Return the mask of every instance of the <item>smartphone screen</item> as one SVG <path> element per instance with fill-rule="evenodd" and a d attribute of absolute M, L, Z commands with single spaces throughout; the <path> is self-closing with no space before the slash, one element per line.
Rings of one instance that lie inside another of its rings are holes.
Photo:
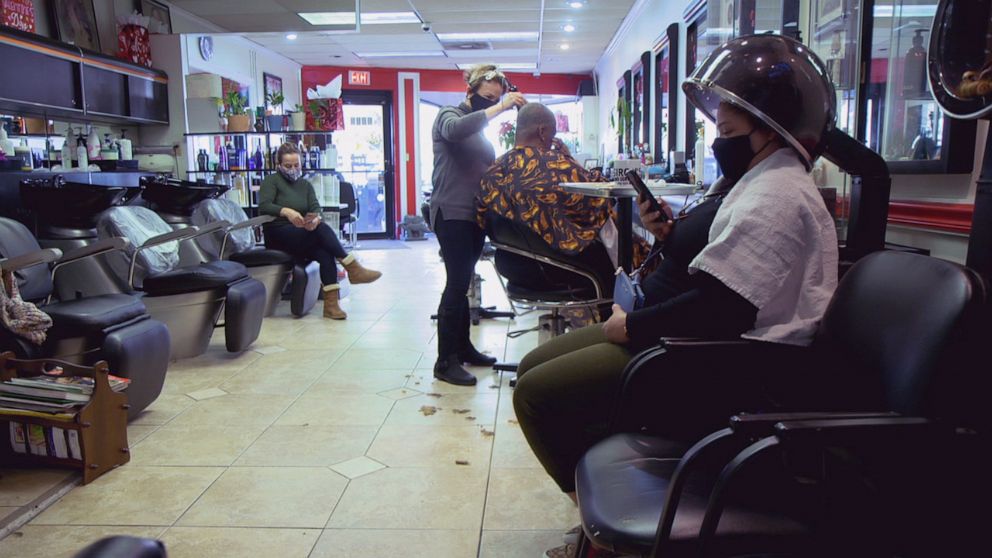
<path fill-rule="evenodd" d="M 639 203 L 645 200 L 649 201 L 650 205 L 651 211 L 660 213 L 667 218 L 658 202 L 654 196 L 650 191 L 637 172 L 633 170 L 629 170 L 626 175 L 630 183 L 638 194 Z"/>

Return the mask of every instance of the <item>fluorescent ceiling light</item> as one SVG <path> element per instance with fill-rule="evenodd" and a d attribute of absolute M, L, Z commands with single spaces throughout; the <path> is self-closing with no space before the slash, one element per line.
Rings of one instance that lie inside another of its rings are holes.
<path fill-rule="evenodd" d="M 496 63 L 500 70 L 508 71 L 517 70 L 536 70 L 536 63 L 517 62 L 515 63 Z M 458 63 L 457 66 L 459 70 L 466 70 L 478 64 Z"/>
<path fill-rule="evenodd" d="M 574 9 L 581 9 L 586 4 L 586 0 L 565 0 L 565 3 L 570 7 Z"/>
<path fill-rule="evenodd" d="M 404 57 L 430 57 L 443 56 L 446 54 L 442 51 L 386 51 L 382 52 L 366 52 L 364 53 L 358 52 L 354 54 L 360 58 L 381 58 Z"/>
<path fill-rule="evenodd" d="M 539 32 L 469 32 L 467 33 L 441 33 L 437 34 L 438 39 L 445 42 L 468 41 L 537 41 L 539 37 Z"/>
<path fill-rule="evenodd" d="M 560 49 L 563 50 L 568 50 L 570 49 L 570 45 L 567 43 L 563 43 L 560 45 Z"/>
<path fill-rule="evenodd" d="M 413 11 L 405 12 L 366 12 L 361 14 L 361 23 L 364 25 L 387 24 L 420 23 L 421 21 Z M 297 14 L 312 25 L 355 25 L 355 12 L 301 12 Z"/>
<path fill-rule="evenodd" d="M 295 33 L 290 33 L 286 35 L 286 39 L 291 40 L 296 40 L 298 37 L 299 36 Z"/>
<path fill-rule="evenodd" d="M 411 11 L 405 12 L 372 12 L 374 13 L 364 12 L 361 15 L 361 22 L 363 25 L 386 24 L 421 23 L 421 21 L 417 14 Z"/>
<path fill-rule="evenodd" d="M 572 23 L 567 23 L 562 26 L 562 30 L 563 30 L 570 33 L 575 31 L 575 27 Z"/>

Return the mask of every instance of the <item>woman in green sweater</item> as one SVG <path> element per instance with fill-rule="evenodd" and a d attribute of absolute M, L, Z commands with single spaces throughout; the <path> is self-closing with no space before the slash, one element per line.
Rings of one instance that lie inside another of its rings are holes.
<path fill-rule="evenodd" d="M 276 216 L 275 220 L 265 225 L 264 230 L 267 248 L 288 252 L 296 258 L 319 262 L 324 294 L 324 317 L 341 320 L 348 316 L 339 306 L 339 290 L 336 261 L 340 261 L 347 271 L 351 284 L 370 283 L 382 276 L 380 272 L 364 268 L 353 255 L 347 253 L 331 227 L 321 222 L 322 211 L 311 183 L 303 178 L 298 147 L 290 143 L 284 143 L 277 151 L 277 174 L 270 175 L 263 181 L 259 193 L 259 210 L 262 214 Z"/>

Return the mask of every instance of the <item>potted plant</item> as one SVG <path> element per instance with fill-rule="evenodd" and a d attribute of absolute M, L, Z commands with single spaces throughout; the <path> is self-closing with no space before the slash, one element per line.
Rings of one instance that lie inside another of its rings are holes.
<path fill-rule="evenodd" d="M 301 104 L 296 104 L 291 113 L 291 129 L 294 131 L 301 131 L 305 130 L 306 124 L 306 114 L 304 108 Z"/>
<path fill-rule="evenodd" d="M 281 114 L 282 107 L 284 100 L 284 96 L 282 92 L 276 91 L 267 95 L 267 100 L 274 113 L 278 110 L 280 114 L 269 114 L 266 118 L 270 132 L 277 132 L 282 131 L 283 127 L 284 115 Z"/>
<path fill-rule="evenodd" d="M 250 130 L 250 122 L 245 100 L 238 91 L 229 91 L 225 97 L 225 114 L 227 117 L 227 131 L 232 132 L 246 132 Z"/>

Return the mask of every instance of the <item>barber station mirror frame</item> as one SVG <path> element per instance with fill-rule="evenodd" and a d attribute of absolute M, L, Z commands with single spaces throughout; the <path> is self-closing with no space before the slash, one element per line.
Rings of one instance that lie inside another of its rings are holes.
<path fill-rule="evenodd" d="M 668 155 L 676 149 L 677 115 L 679 94 L 678 83 L 680 23 L 676 22 L 669 25 L 664 35 L 654 48 L 654 65 L 653 80 L 655 140 L 653 146 L 655 163 L 667 161 Z M 662 116 L 667 108 L 668 113 L 667 120 L 663 122 Z M 665 138 L 664 144 L 661 138 Z"/>
<path fill-rule="evenodd" d="M 631 92 L 632 86 L 632 72 L 628 69 L 621 79 L 617 81 L 618 95 L 618 99 L 623 99 L 631 113 L 631 120 L 624 123 L 624 133 L 618 136 L 618 153 L 628 154 L 631 152 L 632 140 L 631 128 L 633 119 L 632 106 L 632 100 L 633 96 Z M 617 117 L 617 125 L 619 126 L 622 119 L 624 119 L 624 115 L 619 113 L 619 102 L 617 108 L 618 112 Z"/>
<path fill-rule="evenodd" d="M 974 155 L 976 132 L 976 121 L 952 119 L 938 110 L 936 117 L 943 119 L 943 129 L 939 158 L 930 160 L 886 160 L 891 174 L 970 174 L 974 167 Z M 860 1 L 861 7 L 861 25 L 860 64 L 861 72 L 859 84 L 857 118 L 856 129 L 858 138 L 874 149 L 868 136 L 869 123 L 872 118 L 868 111 L 871 84 L 872 58 L 872 48 L 876 23 L 875 12 L 876 0 L 843 0 L 844 8 L 848 9 Z M 881 124 L 872 128 L 882 135 Z M 926 36 L 925 45 L 929 48 L 930 38 Z M 901 57 L 905 53 L 897 53 Z"/>
<path fill-rule="evenodd" d="M 641 144 L 650 143 L 651 133 L 651 118 L 653 110 L 653 67 L 651 63 L 652 51 L 643 52 L 640 59 L 631 69 L 632 79 L 631 89 L 632 133 L 631 146 Z M 638 82 L 641 86 L 638 92 Z"/>
<path fill-rule="evenodd" d="M 707 0 L 699 0 L 685 9 L 684 20 L 687 27 L 686 36 L 685 69 L 685 76 L 690 75 L 700 61 L 697 57 L 700 25 L 705 25 L 707 16 Z M 695 146 L 697 138 L 695 114 L 695 109 L 688 102 L 685 111 L 684 129 L 683 131 L 685 140 L 684 147 L 686 161 L 695 159 Z"/>

